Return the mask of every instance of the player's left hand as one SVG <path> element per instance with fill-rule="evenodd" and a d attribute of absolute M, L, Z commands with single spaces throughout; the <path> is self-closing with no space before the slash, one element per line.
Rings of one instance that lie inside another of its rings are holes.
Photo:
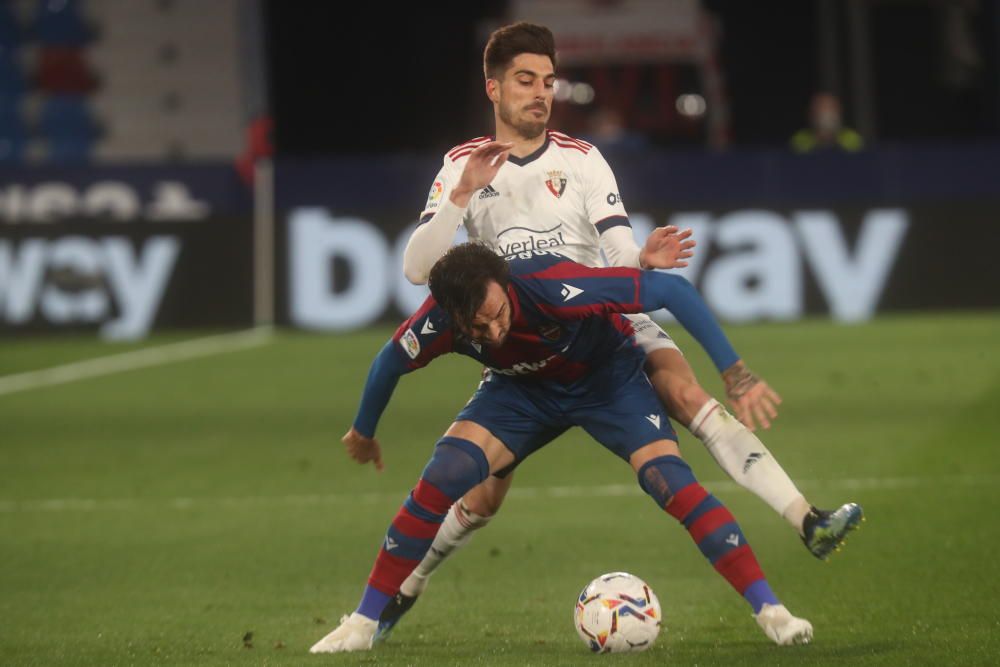
<path fill-rule="evenodd" d="M 740 361 L 723 373 L 728 399 L 737 418 L 751 431 L 755 431 L 758 423 L 764 429 L 770 428 L 771 421 L 777 417 L 777 407 L 782 401 L 781 397 L 763 380 L 755 375 Z"/>
<path fill-rule="evenodd" d="M 682 268 L 689 265 L 685 260 L 691 257 L 696 243 L 691 237 L 693 231 L 689 228 L 680 232 L 676 226 L 667 226 L 654 229 L 648 238 L 639 256 L 640 266 L 644 269 L 663 269 Z"/>
<path fill-rule="evenodd" d="M 380 445 L 375 438 L 370 438 L 361 434 L 352 427 L 341 439 L 344 444 L 350 457 L 361 464 L 373 461 L 377 471 L 381 472 L 384 466 L 382 461 Z"/>

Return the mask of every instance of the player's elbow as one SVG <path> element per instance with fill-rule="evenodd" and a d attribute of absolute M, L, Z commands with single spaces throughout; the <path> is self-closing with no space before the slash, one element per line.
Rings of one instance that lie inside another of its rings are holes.
<path fill-rule="evenodd" d="M 419 265 L 415 262 L 408 262 L 404 255 L 403 268 L 403 273 L 407 280 L 413 284 L 418 285 L 423 285 L 427 283 L 429 276 L 429 271 L 424 267 Z"/>

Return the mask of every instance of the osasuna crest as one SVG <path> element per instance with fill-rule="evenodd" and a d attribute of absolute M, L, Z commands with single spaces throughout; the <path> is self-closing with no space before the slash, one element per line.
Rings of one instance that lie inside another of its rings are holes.
<path fill-rule="evenodd" d="M 567 180 L 562 171 L 558 170 L 548 171 L 547 174 L 549 178 L 545 182 L 550 192 L 559 199 L 564 192 L 567 182 Z"/>

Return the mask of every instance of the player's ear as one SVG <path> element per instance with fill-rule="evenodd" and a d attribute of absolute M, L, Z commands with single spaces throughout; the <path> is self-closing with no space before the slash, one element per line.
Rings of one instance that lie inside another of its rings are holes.
<path fill-rule="evenodd" d="M 485 82 L 486 94 L 491 101 L 495 103 L 499 102 L 499 91 L 500 83 L 497 79 L 487 78 Z"/>

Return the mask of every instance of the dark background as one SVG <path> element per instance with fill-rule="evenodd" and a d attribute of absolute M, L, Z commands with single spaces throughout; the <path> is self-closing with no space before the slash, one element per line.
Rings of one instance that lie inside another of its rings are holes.
<path fill-rule="evenodd" d="M 505 1 L 379 4 L 265 1 L 265 23 L 268 36 L 270 93 L 278 154 L 288 156 L 421 152 L 439 153 L 463 139 L 491 131 L 492 115 L 481 88 L 482 22 L 507 23 Z M 998 43 L 1000 12 L 996 0 L 958 2 L 972 8 L 972 34 L 980 62 L 973 66 L 958 64 L 945 47 L 942 24 L 945 0 L 872 0 L 869 4 L 869 28 L 876 134 L 868 144 L 1000 138 Z M 848 124 L 855 122 L 850 51 L 848 2 L 830 2 L 824 15 L 822 0 L 781 0 L 762 3 L 737 0 L 706 0 L 702 6 L 716 17 L 721 28 L 720 56 L 730 103 L 732 147 L 786 145 L 790 135 L 804 124 L 810 94 L 823 87 L 819 51 L 821 30 L 833 31 L 839 75 L 835 91 L 841 95 Z"/>

